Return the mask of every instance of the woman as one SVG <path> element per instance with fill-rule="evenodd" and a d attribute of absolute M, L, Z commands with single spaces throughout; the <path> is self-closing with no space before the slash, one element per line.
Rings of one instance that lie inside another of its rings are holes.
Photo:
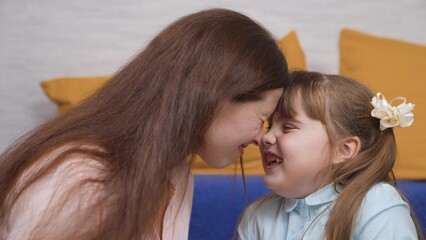
<path fill-rule="evenodd" d="M 281 95 L 283 86 L 288 78 L 286 61 L 270 35 L 260 26 L 248 17 L 229 10 L 213 9 L 189 15 L 178 20 L 158 34 L 147 47 L 121 70 L 98 92 L 77 107 L 37 128 L 2 155 L 0 169 L 0 236 L 5 239 L 187 239 L 193 188 L 190 167 L 195 155 L 200 155 L 205 162 L 214 167 L 224 167 L 243 154 L 244 148 L 251 143 L 257 144 L 260 140 L 263 122 L 271 115 Z"/>

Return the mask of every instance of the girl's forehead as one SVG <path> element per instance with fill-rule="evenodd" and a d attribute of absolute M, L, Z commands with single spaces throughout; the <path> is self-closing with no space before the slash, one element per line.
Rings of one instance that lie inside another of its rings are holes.
<path fill-rule="evenodd" d="M 294 88 L 292 92 L 286 92 L 283 94 L 287 94 L 285 97 L 281 98 L 280 102 L 274 114 L 280 117 L 281 118 L 292 118 L 302 111 L 304 112 L 305 101 L 302 101 L 302 95 L 300 90 L 295 89 Z"/>

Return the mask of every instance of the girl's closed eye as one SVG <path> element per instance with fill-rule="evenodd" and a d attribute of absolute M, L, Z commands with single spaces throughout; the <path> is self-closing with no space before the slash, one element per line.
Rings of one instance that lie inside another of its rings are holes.
<path fill-rule="evenodd" d="M 285 133 L 288 133 L 298 128 L 292 124 L 287 123 L 283 125 L 283 129 L 281 130 Z"/>

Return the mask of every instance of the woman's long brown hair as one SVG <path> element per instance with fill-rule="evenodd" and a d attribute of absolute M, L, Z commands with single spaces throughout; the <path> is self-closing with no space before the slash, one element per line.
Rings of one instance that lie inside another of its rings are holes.
<path fill-rule="evenodd" d="M 161 231 L 158 226 L 161 221 L 169 199 L 169 181 L 176 173 L 187 177 L 190 172 L 190 159 L 204 147 L 204 136 L 212 121 L 219 105 L 225 101 L 243 102 L 260 100 L 266 91 L 283 87 L 284 83 L 288 78 L 287 65 L 284 57 L 276 45 L 274 39 L 263 27 L 244 15 L 226 9 L 210 9 L 186 16 L 173 23 L 157 35 L 144 50 L 125 66 L 95 94 L 76 107 L 35 129 L 15 143 L 0 158 L 0 230 L 4 233 L 10 211 L 20 194 L 72 154 L 97 160 L 103 165 L 101 177 L 87 179 L 81 184 L 92 183 L 101 184 L 104 194 L 94 206 L 110 201 L 100 223 L 85 236 L 91 239 L 152 239 L 156 232 Z M 28 181 L 18 183 L 23 174 L 28 174 L 28 169 L 37 164 L 37 160 L 61 146 L 65 146 L 70 143 L 72 148 L 60 154 L 38 171 L 27 177 Z M 84 225 L 91 212 L 75 220 Z M 63 235 L 63 239 L 76 239 L 76 235 Z"/>
<path fill-rule="evenodd" d="M 361 149 L 356 157 L 332 167 L 332 178 L 336 190 L 342 187 L 338 198 L 332 210 L 326 229 L 325 238 L 331 240 L 343 240 L 350 239 L 355 221 L 363 199 L 370 188 L 376 184 L 386 182 L 396 187 L 396 182 L 392 170 L 396 157 L 396 140 L 392 129 L 380 130 L 380 120 L 371 116 L 372 105 L 370 103 L 373 96 L 371 92 L 367 87 L 356 81 L 342 76 L 334 75 L 325 75 L 315 72 L 297 71 L 290 74 L 290 83 L 286 85 L 282 98 L 277 108 L 281 115 L 288 117 L 292 117 L 295 113 L 292 107 L 299 92 L 303 103 L 304 109 L 308 117 L 321 121 L 326 126 L 331 146 L 335 146 L 338 140 L 348 136 L 357 136 L 361 141 Z M 419 239 L 423 239 L 421 229 L 415 217 L 413 210 L 411 208 L 411 215 L 415 223 Z M 401 197 L 408 203 L 407 199 L 400 193 Z"/>

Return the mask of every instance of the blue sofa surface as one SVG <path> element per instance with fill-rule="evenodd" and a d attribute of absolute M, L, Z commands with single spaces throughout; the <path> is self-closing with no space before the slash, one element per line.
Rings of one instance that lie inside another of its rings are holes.
<path fill-rule="evenodd" d="M 263 184 L 263 176 L 246 176 L 246 182 L 248 197 L 246 201 L 242 177 L 239 175 L 195 175 L 195 183 L 193 205 L 189 233 L 189 240 L 225 240 L 233 238 L 238 219 L 243 210 L 249 203 L 271 192 Z M 408 199 L 414 209 L 418 219 L 423 228 L 423 232 L 426 236 L 426 181 L 398 181 L 398 186 Z"/>

